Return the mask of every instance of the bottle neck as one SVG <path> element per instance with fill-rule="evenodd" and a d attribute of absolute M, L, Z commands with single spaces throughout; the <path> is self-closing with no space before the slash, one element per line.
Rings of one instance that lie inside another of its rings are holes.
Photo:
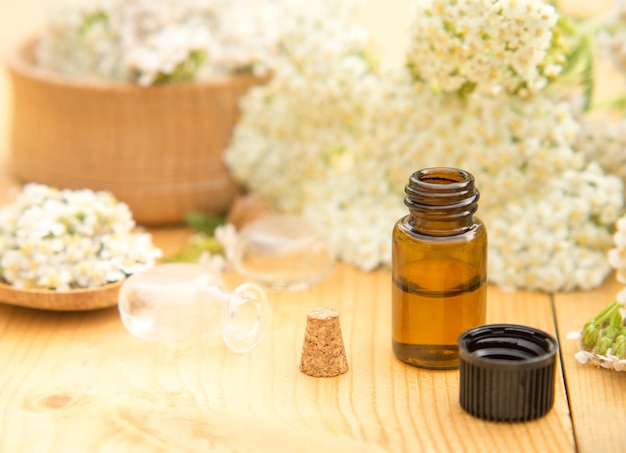
<path fill-rule="evenodd" d="M 421 169 L 410 176 L 409 182 L 405 188 L 405 203 L 409 210 L 408 223 L 411 228 L 422 234 L 432 236 L 451 236 L 461 234 L 471 228 L 474 223 L 473 215 L 476 211 L 479 193 L 475 186 L 474 179 L 471 174 L 463 170 L 444 167 Z"/>

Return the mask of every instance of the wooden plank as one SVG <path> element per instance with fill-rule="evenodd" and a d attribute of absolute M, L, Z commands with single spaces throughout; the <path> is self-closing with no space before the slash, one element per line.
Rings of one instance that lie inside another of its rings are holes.
<path fill-rule="evenodd" d="M 327 280 L 305 292 L 271 292 L 272 320 L 266 337 L 255 350 L 240 356 L 229 352 L 218 339 L 186 351 L 173 351 L 135 339 L 125 331 L 114 308 L 91 313 L 49 313 L 0 305 L 0 394 L 0 451 L 69 451 L 120 450 L 249 451 L 318 451 L 325 448 L 337 451 L 507 451 L 538 450 L 560 452 L 573 450 L 573 437 L 563 386 L 558 382 L 555 408 L 538 421 L 515 424 L 486 422 L 467 415 L 458 404 L 458 372 L 419 370 L 395 360 L 390 347 L 390 274 L 385 270 L 366 274 L 346 265 L 339 265 Z M 308 377 L 298 371 L 307 311 L 319 305 L 338 309 L 350 368 L 344 376 L 324 379 Z M 488 322 L 514 322 L 554 331 L 550 301 L 547 295 L 520 292 L 507 294 L 490 287 Z M 237 284 L 237 276 L 228 275 L 229 284 Z M 167 235 L 161 232 L 160 245 L 167 243 Z M 176 231 L 171 238 L 179 242 L 182 233 Z"/>
<path fill-rule="evenodd" d="M 609 303 L 614 300 L 618 291 L 624 287 L 611 277 L 599 288 L 591 291 L 562 294 L 555 294 L 554 299 L 559 333 L 561 340 L 562 357 L 578 451 L 582 453 L 601 451 L 623 451 L 626 444 L 626 434 L 623 428 L 626 424 L 626 373 L 606 370 L 589 365 L 581 365 L 573 356 L 579 349 L 577 340 L 567 340 L 566 337 L 569 332 L 579 331 L 587 320 Z"/>

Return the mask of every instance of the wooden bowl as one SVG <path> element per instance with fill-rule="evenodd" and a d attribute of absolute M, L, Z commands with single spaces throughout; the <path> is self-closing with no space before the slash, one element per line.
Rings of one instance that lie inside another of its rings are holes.
<path fill-rule="evenodd" d="M 95 288 L 79 289 L 65 291 L 43 290 L 30 289 L 28 290 L 23 290 L 15 288 L 9 285 L 0 283 L 0 303 L 45 310 L 60 311 L 86 311 L 99 309 L 116 306 L 118 294 L 122 281 Z"/>
<path fill-rule="evenodd" d="M 13 118 L 10 144 L 15 172 L 21 180 L 39 182 L 61 188 L 107 190 L 129 205 L 137 222 L 141 224 L 164 224 L 181 223 L 188 212 L 225 213 L 240 190 L 231 177 L 222 159 L 223 150 L 227 145 L 239 114 L 238 103 L 241 96 L 251 87 L 265 81 L 251 76 L 231 77 L 204 82 L 193 82 L 144 87 L 131 84 L 98 83 L 70 79 L 42 69 L 33 64 L 36 41 L 34 37 L 22 43 L 10 53 L 7 64 L 13 87 Z"/>

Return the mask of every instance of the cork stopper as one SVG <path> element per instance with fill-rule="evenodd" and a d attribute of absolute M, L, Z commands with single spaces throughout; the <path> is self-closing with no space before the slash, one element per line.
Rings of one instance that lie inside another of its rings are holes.
<path fill-rule="evenodd" d="M 269 214 L 274 212 L 274 208 L 270 202 L 257 194 L 248 194 L 236 198 L 232 204 L 226 218 L 227 223 L 233 224 L 239 231 L 241 229 L 247 224 L 264 215 Z"/>
<path fill-rule="evenodd" d="M 329 308 L 321 308 L 317 307 L 307 313 L 307 322 L 300 366 L 300 371 L 310 376 L 317 377 L 332 377 L 348 372 L 348 365 L 337 311 Z"/>

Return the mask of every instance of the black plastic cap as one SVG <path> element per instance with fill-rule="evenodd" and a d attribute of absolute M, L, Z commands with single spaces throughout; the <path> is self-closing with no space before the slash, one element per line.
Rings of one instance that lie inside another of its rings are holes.
<path fill-rule="evenodd" d="M 551 335 L 533 328 L 509 324 L 495 324 L 477 327 L 467 331 L 460 336 L 458 341 L 460 358 L 460 403 L 463 409 L 470 414 L 485 420 L 517 422 L 533 420 L 546 414 L 553 407 L 557 343 Z"/>

